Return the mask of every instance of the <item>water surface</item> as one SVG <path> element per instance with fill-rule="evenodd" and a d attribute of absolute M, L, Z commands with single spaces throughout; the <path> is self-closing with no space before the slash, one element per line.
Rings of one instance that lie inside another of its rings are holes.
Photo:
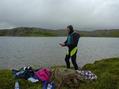
<path fill-rule="evenodd" d="M 59 42 L 64 42 L 66 38 L 64 37 L 0 37 L 0 69 L 7 68 L 17 68 L 28 65 L 39 66 L 45 66 L 60 65 L 64 65 L 65 63 L 65 61 L 64 60 L 67 48 L 63 48 L 58 45 Z M 115 57 L 119 57 L 119 38 L 105 38 L 87 37 L 84 37 L 80 38 L 78 47 L 79 49 L 77 57 L 77 61 L 79 66 L 82 66 L 87 63 L 92 63 L 96 60 L 98 60 L 104 58 Z"/>

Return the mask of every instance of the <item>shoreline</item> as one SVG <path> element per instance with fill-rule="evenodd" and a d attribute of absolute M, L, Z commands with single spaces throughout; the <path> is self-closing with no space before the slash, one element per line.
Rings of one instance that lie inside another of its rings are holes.
<path fill-rule="evenodd" d="M 106 60 L 115 58 L 119 58 L 118 56 L 114 56 L 116 57 L 105 57 L 101 59 L 99 59 L 99 58 L 94 61 L 89 63 L 85 63 L 84 65 L 80 66 L 79 67 L 79 68 L 83 68 L 85 65 L 92 64 L 92 66 L 95 62 L 105 60 L 106 58 Z M 66 65 L 54 65 L 44 66 L 40 66 L 33 64 L 35 65 L 27 65 L 25 66 L 30 66 L 37 69 L 37 68 L 44 67 L 51 68 L 57 66 L 62 67 L 66 67 Z M 11 70 L 15 68 L 16 67 L 11 66 L 13 67 L 7 68 L 9 67 L 4 67 L 0 68 L 0 72 L 2 70 Z M 15 69 L 18 69 L 22 67 L 26 67 L 24 66 L 20 66 Z M 71 69 L 73 66 L 72 64 Z"/>

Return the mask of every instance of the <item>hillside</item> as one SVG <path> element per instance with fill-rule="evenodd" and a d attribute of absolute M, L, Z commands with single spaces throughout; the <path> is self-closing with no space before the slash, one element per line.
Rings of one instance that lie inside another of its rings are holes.
<path fill-rule="evenodd" d="M 18 27 L 20 28 L 6 29 L 0 30 L 0 36 L 66 36 L 66 31 L 64 30 L 54 30 L 48 29 L 38 28 L 34 28 L 30 27 L 32 28 L 24 27 Z M 119 29 L 112 29 L 110 30 L 102 30 L 88 31 L 79 31 L 77 30 L 80 34 L 82 37 L 119 37 Z"/>

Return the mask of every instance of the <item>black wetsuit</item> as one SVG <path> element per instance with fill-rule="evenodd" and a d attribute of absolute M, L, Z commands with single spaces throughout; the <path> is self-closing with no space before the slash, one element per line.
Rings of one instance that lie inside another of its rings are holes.
<path fill-rule="evenodd" d="M 73 32 L 69 35 L 68 35 L 67 39 L 64 43 L 66 44 L 64 45 L 68 47 L 68 53 L 66 54 L 65 61 L 68 69 L 69 67 L 70 69 L 70 63 L 69 59 L 71 58 L 71 60 L 76 71 L 77 69 L 78 71 L 78 66 L 76 62 L 76 59 L 77 49 L 78 51 L 77 47 L 80 36 L 80 34 L 75 32 Z"/>

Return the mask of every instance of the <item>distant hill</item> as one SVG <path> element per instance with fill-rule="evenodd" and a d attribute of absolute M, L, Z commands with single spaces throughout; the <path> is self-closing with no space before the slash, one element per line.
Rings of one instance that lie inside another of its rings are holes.
<path fill-rule="evenodd" d="M 66 34 L 66 32 L 62 30 L 54 30 L 48 29 L 38 28 L 34 28 L 22 27 L 18 27 L 20 28 L 6 29 L 0 30 L 0 36 L 65 36 Z"/>
<path fill-rule="evenodd" d="M 80 34 L 85 37 L 119 37 L 119 29 L 113 29 L 109 30 L 102 30 L 88 31 L 80 31 Z"/>
<path fill-rule="evenodd" d="M 19 28 L 7 29 L 0 30 L 0 36 L 66 36 L 66 31 L 62 29 L 61 30 L 57 30 L 45 29 L 41 28 L 27 27 L 17 27 Z M 119 37 L 119 29 L 113 29 L 109 30 L 102 30 L 88 31 L 81 31 L 75 30 L 78 32 L 79 32 L 82 37 Z"/>

